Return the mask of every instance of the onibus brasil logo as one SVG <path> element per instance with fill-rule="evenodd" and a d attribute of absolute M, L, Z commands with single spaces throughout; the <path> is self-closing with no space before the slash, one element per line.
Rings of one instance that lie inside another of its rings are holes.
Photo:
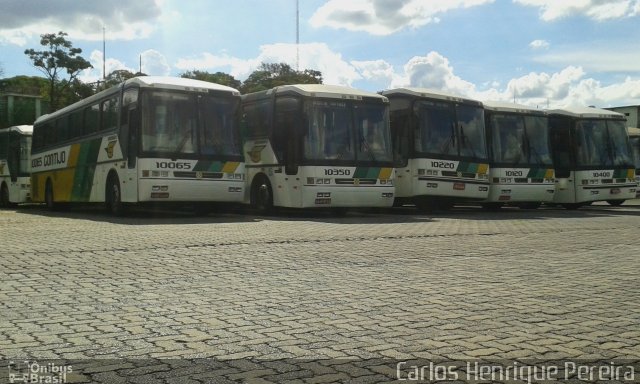
<path fill-rule="evenodd" d="M 73 372 L 72 365 L 64 365 L 53 362 L 43 363 L 39 363 L 34 360 L 27 360 L 19 361 L 9 360 L 7 367 L 9 379 L 9 383 L 49 383 L 54 384 L 63 383 L 67 383 L 67 375 Z"/>

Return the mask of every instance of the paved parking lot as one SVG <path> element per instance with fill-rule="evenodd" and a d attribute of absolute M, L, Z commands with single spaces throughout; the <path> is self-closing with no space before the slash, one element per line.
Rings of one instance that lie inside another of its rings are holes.
<path fill-rule="evenodd" d="M 468 207 L 425 216 L 407 208 L 398 212 L 350 212 L 345 218 L 296 213 L 267 217 L 226 212 L 200 217 L 168 212 L 137 212 L 125 218 L 112 218 L 98 211 L 76 210 L 53 214 L 35 207 L 0 212 L 1 261 L 0 276 L 0 358 L 17 364 L 26 359 L 68 359 L 76 362 L 66 382 L 301 382 L 389 382 L 397 372 L 384 362 L 417 359 L 424 361 L 561 361 L 640 361 L 640 205 L 613 207 L 598 205 L 575 211 L 556 209 L 525 210 L 509 209 L 494 213 Z M 0 383 L 9 376 L 0 370 Z"/>

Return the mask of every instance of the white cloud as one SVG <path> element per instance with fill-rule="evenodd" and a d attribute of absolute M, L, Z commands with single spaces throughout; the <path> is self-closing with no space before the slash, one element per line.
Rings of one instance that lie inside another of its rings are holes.
<path fill-rule="evenodd" d="M 530 48 L 535 50 L 544 49 L 548 49 L 550 46 L 549 42 L 548 42 L 544 40 L 533 40 L 529 45 Z"/>
<path fill-rule="evenodd" d="M 397 74 L 392 82 L 391 87 L 411 86 L 416 87 L 429 88 L 463 95 L 467 95 L 474 92 L 475 86 L 471 83 L 466 81 L 454 74 L 454 71 L 448 59 L 437 52 L 432 51 L 425 56 L 416 56 L 409 60 L 404 66 L 402 74 Z"/>
<path fill-rule="evenodd" d="M 567 65 L 556 73 L 532 72 L 505 82 L 505 87 L 496 81 L 488 80 L 480 87 L 458 76 L 450 60 L 436 51 L 429 52 L 424 56 L 416 56 L 407 61 L 402 67 L 398 68 L 383 60 L 357 61 L 348 61 L 322 43 L 300 44 L 300 68 L 319 70 L 323 75 L 324 83 L 352 86 L 356 83 L 366 82 L 366 90 L 373 91 L 405 86 L 430 88 L 481 100 L 490 100 L 513 101 L 514 95 L 517 102 L 533 106 L 546 107 L 547 103 L 554 108 L 571 105 L 590 105 L 607 106 L 640 104 L 640 80 L 628 78 L 622 83 L 604 85 L 600 82 L 587 76 L 587 71 L 583 66 Z M 262 46 L 258 55 L 249 59 L 242 59 L 223 53 L 216 55 L 207 52 L 197 57 L 178 60 L 175 67 L 184 71 L 196 69 L 213 72 L 218 71 L 229 73 L 239 80 L 243 80 L 263 62 L 285 62 L 295 68 L 296 56 L 296 44 L 274 44 Z"/>
<path fill-rule="evenodd" d="M 590 72 L 609 72 L 632 73 L 640 73 L 640 68 L 637 64 L 640 60 L 640 50 L 636 49 L 636 44 L 624 45 L 619 43 L 605 42 L 601 43 L 595 42 L 590 42 L 583 45 L 559 46 L 554 46 L 553 50 L 537 56 L 532 59 L 538 62 L 547 65 L 551 64 L 561 66 L 580 65 Z"/>
<path fill-rule="evenodd" d="M 95 50 L 90 53 L 89 60 L 93 67 L 83 71 L 78 77 L 81 82 L 90 83 L 103 79 L 103 51 Z M 107 58 L 104 64 L 107 75 L 116 70 L 126 70 L 136 74 L 137 69 L 130 68 L 125 65 L 125 63 L 113 58 Z"/>
<path fill-rule="evenodd" d="M 184 58 L 178 60 L 175 67 L 184 71 L 197 69 L 202 70 L 227 72 L 238 79 L 243 80 L 252 72 L 257 69 L 262 62 L 269 63 L 278 63 L 283 62 L 288 64 L 295 69 L 298 55 L 295 44 L 272 44 L 261 46 L 259 54 L 255 58 L 245 59 L 230 56 L 225 53 L 219 55 L 204 53 L 198 57 Z M 324 84 L 350 85 L 361 77 L 356 68 L 342 58 L 341 54 L 334 52 L 324 43 L 299 44 L 299 70 L 310 69 L 322 72 Z"/>
<path fill-rule="evenodd" d="M 439 23 L 439 15 L 451 10 L 462 8 L 467 8 L 493 2 L 495 0 L 432 0 L 428 1 L 420 0 L 329 0 L 314 13 L 310 19 L 311 25 L 316 28 L 325 26 L 337 29 L 345 29 L 353 31 L 362 31 L 374 35 L 389 35 L 406 28 L 416 28 L 431 23 Z"/>
<path fill-rule="evenodd" d="M 159 52 L 153 49 L 149 49 L 141 53 L 142 71 L 144 73 L 151 76 L 166 76 L 170 75 L 171 71 L 171 67 L 168 63 L 166 57 Z"/>
<path fill-rule="evenodd" d="M 513 1 L 522 5 L 540 7 L 540 17 L 546 21 L 552 21 L 566 17 L 577 16 L 584 16 L 596 20 L 601 21 L 634 16 L 639 15 L 640 5 L 640 0 L 541 0 L 515 0 Z"/>
<path fill-rule="evenodd" d="M 56 33 L 61 30 L 65 31 L 71 40 L 76 39 L 98 41 L 103 39 L 103 26 L 105 26 L 107 39 L 129 40 L 148 37 L 155 28 L 154 24 L 161 15 L 161 0 L 138 0 L 130 2 L 119 3 L 117 7 L 111 2 L 105 1 L 49 0 L 45 2 L 39 2 L 35 7 L 32 2 L 21 0 L 3 0 L 0 15 L 0 42 L 23 46 L 30 40 L 36 38 L 45 33 Z"/>
<path fill-rule="evenodd" d="M 376 60 L 372 61 L 351 61 L 350 63 L 358 72 L 363 79 L 374 82 L 384 84 L 390 84 L 393 80 L 395 76 L 393 66 L 383 60 Z"/>

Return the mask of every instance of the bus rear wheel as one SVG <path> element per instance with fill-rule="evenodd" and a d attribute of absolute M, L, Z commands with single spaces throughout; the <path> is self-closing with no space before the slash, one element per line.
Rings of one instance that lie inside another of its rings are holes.
<path fill-rule="evenodd" d="M 608 200 L 606 201 L 609 205 L 614 206 L 618 206 L 622 205 L 625 201 L 626 200 Z"/>
<path fill-rule="evenodd" d="M 272 211 L 273 207 L 273 193 L 271 185 L 269 181 L 266 177 L 262 176 L 254 180 L 253 187 L 251 193 L 251 202 L 253 206 L 257 210 L 262 213 L 268 213 Z"/>
<path fill-rule="evenodd" d="M 117 175 L 111 175 L 108 179 L 106 192 L 105 199 L 107 211 L 116 216 L 122 216 L 125 210 L 123 204 L 121 200 L 121 190 L 119 180 Z"/>

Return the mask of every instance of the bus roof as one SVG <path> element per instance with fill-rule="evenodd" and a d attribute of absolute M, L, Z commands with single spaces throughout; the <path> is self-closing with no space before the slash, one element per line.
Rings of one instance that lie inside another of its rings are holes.
<path fill-rule="evenodd" d="M 399 95 L 401 96 L 406 95 L 423 98 L 428 98 L 460 102 L 464 102 L 478 104 L 483 104 L 478 100 L 469 98 L 441 91 L 426 88 L 408 87 L 401 87 L 388 90 L 382 92 L 382 95 L 389 97 Z"/>
<path fill-rule="evenodd" d="M 32 135 L 33 131 L 33 126 L 31 125 L 19 125 L 17 126 L 13 126 L 5 128 L 0 129 L 0 132 L 4 131 L 9 132 L 16 132 L 23 135 Z"/>
<path fill-rule="evenodd" d="M 640 137 L 640 128 L 632 127 L 627 127 L 629 137 Z"/>
<path fill-rule="evenodd" d="M 533 114 L 546 115 L 546 112 L 543 110 L 535 108 L 530 106 L 514 103 L 505 102 L 497 101 L 484 101 L 483 105 L 485 109 L 498 112 L 514 113 Z"/>
<path fill-rule="evenodd" d="M 132 84 L 138 84 L 143 87 L 157 87 L 165 89 L 192 90 L 211 90 L 226 91 L 234 94 L 241 95 L 237 89 L 227 86 L 215 83 L 192 79 L 166 76 L 141 76 L 129 79 L 125 81 L 125 85 Z"/>
<path fill-rule="evenodd" d="M 288 85 L 278 86 L 268 90 L 251 93 L 242 96 L 243 98 L 249 100 L 262 98 L 263 96 L 268 95 L 287 93 L 293 93 L 305 96 L 323 98 L 334 98 L 348 100 L 356 100 L 364 98 L 376 98 L 387 102 L 387 98 L 376 93 L 364 91 L 349 87 L 323 84 L 294 84 Z"/>
<path fill-rule="evenodd" d="M 566 107 L 568 108 L 559 109 L 547 110 L 548 115 L 561 115 L 579 118 L 583 118 L 587 119 L 590 118 L 613 119 L 624 119 L 624 115 L 613 111 L 598 108 L 588 107 Z"/>
<path fill-rule="evenodd" d="M 214 83 L 198 80 L 184 78 L 164 76 L 141 76 L 129 79 L 119 84 L 104 90 L 52 113 L 44 115 L 37 119 L 36 123 L 53 117 L 62 115 L 81 106 L 90 104 L 97 100 L 99 100 L 108 95 L 117 93 L 122 87 L 132 84 L 137 84 L 142 88 L 151 88 L 206 92 L 211 90 L 228 92 L 235 96 L 239 96 L 240 92 L 234 88 Z"/>

